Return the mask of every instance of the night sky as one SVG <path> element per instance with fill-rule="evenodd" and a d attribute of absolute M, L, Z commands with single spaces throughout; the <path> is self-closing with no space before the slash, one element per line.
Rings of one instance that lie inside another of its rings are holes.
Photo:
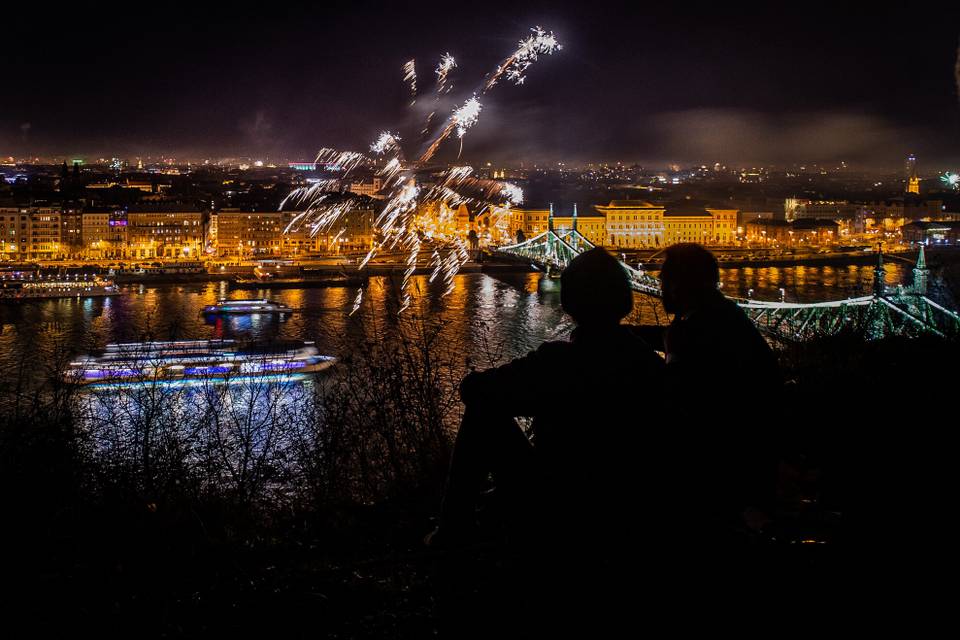
<path fill-rule="evenodd" d="M 839 13 L 837 7 L 802 4 L 790 9 L 732 7 L 704 10 L 691 3 L 676 10 L 639 2 L 615 6 L 591 1 L 569 11 L 556 2 L 525 6 L 511 2 L 393 4 L 388 10 L 369 2 L 258 5 L 256 11 L 225 3 L 199 10 L 196 3 L 103 3 L 75 3 L 74 8 L 4 6 L 3 73 L 0 95 L 0 154 L 234 156 L 311 159 L 321 146 L 363 150 L 384 129 L 399 131 L 409 152 L 417 151 L 423 115 L 434 107 L 447 114 L 455 102 L 433 100 L 433 68 L 446 50 L 458 59 L 451 98 L 461 103 L 535 23 L 556 32 L 565 50 L 530 67 L 524 87 L 503 82 L 484 98 L 480 123 L 464 138 L 464 158 L 472 162 L 637 161 L 649 164 L 725 161 L 732 163 L 850 162 L 873 167 L 900 167 L 907 152 L 918 154 L 922 168 L 960 168 L 960 111 L 956 73 L 960 9 L 937 3 Z M 412 109 L 400 66 L 416 57 L 422 95 Z M 440 159 L 456 157 L 456 141 L 449 143 Z"/>

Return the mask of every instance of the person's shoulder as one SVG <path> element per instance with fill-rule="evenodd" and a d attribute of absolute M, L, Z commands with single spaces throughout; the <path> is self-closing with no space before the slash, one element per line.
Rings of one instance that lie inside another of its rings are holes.
<path fill-rule="evenodd" d="M 548 341 L 543 343 L 534 351 L 529 354 L 531 355 L 547 359 L 562 358 L 567 356 L 574 351 L 574 346 L 572 342 L 568 341 Z"/>

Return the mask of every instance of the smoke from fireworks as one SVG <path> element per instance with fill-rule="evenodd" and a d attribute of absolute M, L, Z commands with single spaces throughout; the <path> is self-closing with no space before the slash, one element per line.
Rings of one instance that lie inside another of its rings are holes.
<path fill-rule="evenodd" d="M 955 65 L 956 86 L 957 86 L 958 99 L 960 99 L 960 46 L 958 46 L 957 59 Z"/>
<path fill-rule="evenodd" d="M 360 153 L 322 149 L 317 156 L 317 163 L 340 174 L 337 178 L 320 180 L 309 186 L 293 190 L 281 204 L 302 208 L 286 227 L 285 233 L 307 229 L 312 237 L 322 233 L 329 239 L 339 237 L 345 232 L 351 212 L 373 209 L 373 200 L 350 192 L 352 172 L 361 167 L 374 168 L 382 183 L 383 205 L 374 220 L 374 244 L 358 265 L 361 270 L 380 252 L 387 251 L 406 255 L 402 286 L 401 312 L 411 304 L 410 279 L 417 267 L 420 254 L 425 250 L 430 252 L 431 282 L 442 278 L 446 286 L 444 296 L 454 289 L 454 277 L 469 258 L 467 248 L 455 230 L 453 209 L 465 205 L 477 206 L 477 216 L 488 215 L 489 227 L 500 229 L 509 221 L 504 214 L 524 200 L 522 190 L 514 184 L 474 177 L 472 166 L 457 166 L 441 169 L 427 165 L 441 144 L 456 130 L 462 148 L 464 136 L 478 121 L 482 106 L 476 93 L 451 113 L 443 127 L 414 164 L 407 162 L 397 134 L 384 130 L 368 148 L 377 160 Z M 562 49 L 553 34 L 535 26 L 532 35 L 521 41 L 517 49 L 489 75 L 478 93 L 486 94 L 503 75 L 518 85 L 523 84 L 525 71 L 543 55 L 548 55 Z M 458 65 L 449 53 L 443 56 L 437 68 L 437 97 L 449 91 L 448 74 Z M 417 95 L 415 61 L 410 59 L 403 67 L 405 81 L 409 83 L 413 99 Z M 362 290 L 357 293 L 351 314 L 359 309 L 363 297 Z M 427 208 L 435 213 L 432 219 L 417 213 Z M 417 181 L 422 174 L 429 174 L 429 180 Z"/>

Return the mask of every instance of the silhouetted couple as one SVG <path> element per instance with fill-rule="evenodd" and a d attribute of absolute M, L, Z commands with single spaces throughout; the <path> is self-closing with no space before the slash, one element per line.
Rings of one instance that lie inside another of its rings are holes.
<path fill-rule="evenodd" d="M 718 291 L 719 271 L 715 256 L 697 244 L 678 244 L 667 249 L 661 274 L 664 308 L 675 317 L 667 328 L 631 327 L 620 322 L 633 308 L 633 293 L 622 265 L 600 247 L 576 257 L 561 275 L 561 305 L 577 324 L 569 342 L 546 342 L 535 351 L 498 368 L 468 374 L 460 386 L 465 412 L 455 443 L 439 527 L 430 541 L 438 545 L 468 541 L 476 528 L 476 509 L 489 477 L 493 478 L 498 501 L 517 537 L 572 550 L 571 545 L 620 554 L 648 543 L 710 547 L 736 542 L 761 526 L 774 489 L 775 463 L 767 436 L 754 425 L 767 424 L 764 409 L 775 396 L 781 379 L 773 352 L 742 310 Z M 528 433 L 517 424 L 516 417 L 534 418 Z"/>

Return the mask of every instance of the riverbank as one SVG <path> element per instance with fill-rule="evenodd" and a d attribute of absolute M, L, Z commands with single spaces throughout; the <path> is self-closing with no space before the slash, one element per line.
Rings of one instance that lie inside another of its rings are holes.
<path fill-rule="evenodd" d="M 720 267 L 724 269 L 776 267 L 836 267 L 876 264 L 876 252 L 787 255 L 738 255 L 715 250 Z M 356 264 L 334 264 L 306 261 L 294 265 L 272 266 L 269 271 L 277 278 L 286 280 L 341 277 L 351 279 L 346 286 L 356 286 L 352 279 L 382 276 L 399 276 L 406 273 L 407 265 L 401 261 L 390 263 L 372 262 L 359 271 Z M 116 272 L 111 276 L 117 284 L 178 284 L 229 281 L 239 279 L 254 279 L 258 264 L 212 266 L 205 272 L 158 273 L 127 271 Z M 483 273 L 493 274 L 528 273 L 539 271 L 529 259 L 485 256 L 483 260 L 466 262 L 459 271 L 464 274 Z M 48 263 L 39 266 L 41 274 L 76 273 L 110 275 L 105 268 L 74 263 L 54 264 Z M 960 259 L 960 251 L 951 247 L 933 247 L 926 250 L 927 263 L 932 266 L 940 262 L 952 263 Z M 646 255 L 636 252 L 626 252 L 627 262 L 634 265 L 639 263 L 648 271 L 658 271 L 662 260 L 662 254 Z M 913 265 L 917 258 L 917 250 L 884 253 L 884 260 Z M 434 269 L 431 264 L 421 263 L 415 266 L 412 275 L 430 275 Z M 12 269 L 22 265 L 11 265 L 7 267 Z"/>

